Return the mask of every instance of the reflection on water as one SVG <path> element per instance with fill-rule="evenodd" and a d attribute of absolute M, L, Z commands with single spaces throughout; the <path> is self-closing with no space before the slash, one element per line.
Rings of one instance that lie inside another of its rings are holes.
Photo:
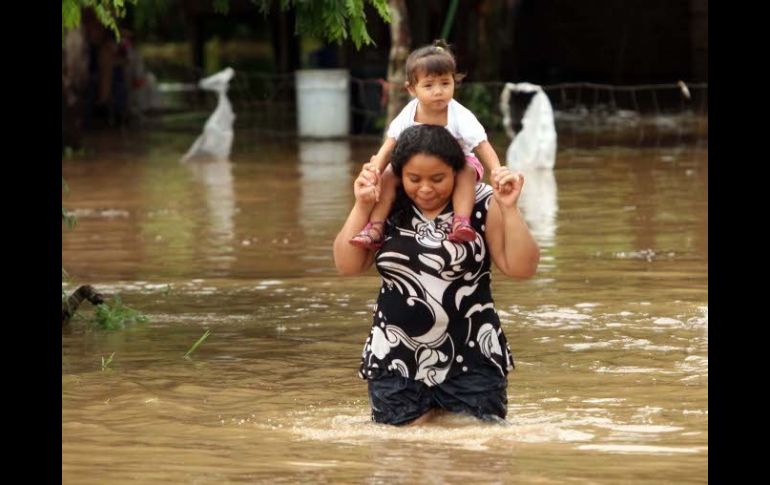
<path fill-rule="evenodd" d="M 184 166 L 177 161 L 185 143 L 164 136 L 121 158 L 103 150 L 90 159 L 63 162 L 63 172 L 71 190 L 63 204 L 77 213 L 79 225 L 63 234 L 63 265 L 77 282 L 87 282 L 148 314 L 151 321 L 119 332 L 92 331 L 77 319 L 62 336 L 62 483 L 226 483 L 230 482 L 431 483 L 625 483 L 705 483 L 708 437 L 707 174 L 706 151 L 699 147 L 562 149 L 551 177 L 527 173 L 521 208 L 542 245 L 543 259 L 537 276 L 521 283 L 492 274 L 496 306 L 518 364 L 509 378 L 509 426 L 489 425 L 461 416 L 442 416 L 422 428 L 394 428 L 370 423 L 365 383 L 355 375 L 378 285 L 376 272 L 360 278 L 337 278 L 331 260 L 331 243 L 352 202 L 352 180 L 359 166 L 376 150 L 377 141 L 307 142 L 256 140 L 248 150 L 237 150 L 231 162 Z M 212 333 L 187 361 L 182 356 L 207 328 Z M 103 372 L 100 359 L 115 352 L 112 364 Z"/>
<path fill-rule="evenodd" d="M 195 179 L 203 185 L 205 200 L 208 211 L 208 223 L 209 239 L 223 254 L 211 254 L 206 257 L 226 263 L 224 268 L 228 268 L 230 263 L 233 259 L 229 253 L 233 253 L 232 244 L 234 236 L 235 196 L 233 185 L 232 163 L 226 160 L 212 161 L 191 161 L 185 165 L 192 173 Z"/>
<path fill-rule="evenodd" d="M 339 217 L 339 208 L 348 202 L 349 197 L 352 192 L 349 177 L 351 154 L 350 142 L 346 140 L 304 141 L 299 141 L 299 166 L 301 178 L 301 201 L 299 207 L 298 221 L 308 237 L 321 237 L 328 232 L 329 228 Z"/>
<path fill-rule="evenodd" d="M 539 245 L 543 247 L 552 247 L 555 239 L 558 208 L 556 176 L 551 169 L 528 169 L 520 171 L 524 176 L 525 184 L 520 197 L 519 205 L 524 217 Z"/>

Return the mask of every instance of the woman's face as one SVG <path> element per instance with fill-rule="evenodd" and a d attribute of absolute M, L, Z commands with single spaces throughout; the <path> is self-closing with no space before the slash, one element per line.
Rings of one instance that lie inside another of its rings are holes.
<path fill-rule="evenodd" d="M 407 195 L 417 206 L 423 212 L 441 210 L 451 199 L 454 186 L 455 174 L 451 167 L 441 159 L 432 155 L 418 153 L 410 158 L 402 168 L 402 184 Z"/>

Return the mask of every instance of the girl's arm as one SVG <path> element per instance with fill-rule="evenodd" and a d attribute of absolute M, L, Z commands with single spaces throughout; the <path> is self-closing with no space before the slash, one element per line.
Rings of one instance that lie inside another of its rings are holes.
<path fill-rule="evenodd" d="M 380 174 L 384 171 L 389 162 L 391 153 L 396 144 L 396 139 L 391 137 L 387 137 L 385 141 L 377 153 L 370 159 L 370 163 L 374 165 L 378 169 Z"/>
<path fill-rule="evenodd" d="M 494 198 L 489 205 L 486 227 L 486 239 L 491 256 L 496 266 L 507 276 L 523 279 L 528 278 L 535 274 L 539 262 L 540 254 L 539 248 L 531 233 L 518 208 L 518 201 L 524 181 L 522 174 L 512 174 L 507 167 L 503 167 L 492 177 Z"/>
<path fill-rule="evenodd" d="M 340 273 L 347 276 L 357 275 L 368 269 L 374 261 L 374 251 L 367 250 L 353 246 L 348 241 L 359 232 L 362 227 L 368 222 L 371 212 L 378 194 L 380 184 L 379 179 L 371 167 L 365 165 L 354 184 L 355 203 L 344 225 L 335 239 L 333 246 L 333 254 L 335 266 Z"/>
<path fill-rule="evenodd" d="M 488 171 L 490 174 L 490 181 L 493 172 L 501 167 L 499 159 L 492 145 L 486 140 L 484 140 L 477 145 L 473 150 L 477 157 Z"/>

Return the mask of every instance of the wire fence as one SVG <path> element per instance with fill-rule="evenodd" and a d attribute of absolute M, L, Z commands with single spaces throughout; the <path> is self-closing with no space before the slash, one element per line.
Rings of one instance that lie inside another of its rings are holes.
<path fill-rule="evenodd" d="M 667 136 L 707 138 L 708 120 L 708 83 L 677 83 L 622 86 L 580 82 L 555 84 L 542 86 L 553 107 L 556 127 L 560 137 L 595 135 L 598 142 L 602 136 L 640 137 L 656 133 L 658 138 Z M 236 115 L 236 127 L 267 135 L 295 135 L 297 130 L 297 111 L 294 74 L 280 75 L 240 71 L 232 80 L 228 94 Z M 350 77 L 350 94 L 351 135 L 367 135 L 380 136 L 385 128 L 389 85 L 382 79 L 363 79 Z M 154 121 L 166 125 L 198 127 L 216 105 L 216 96 L 197 89 L 190 75 L 190 82 L 162 83 L 160 87 L 164 108 Z M 456 87 L 455 98 L 473 112 L 491 136 L 504 136 L 503 117 L 499 103 L 505 82 L 465 82 Z M 520 120 L 531 95 L 512 95 L 511 110 L 514 120 Z"/>

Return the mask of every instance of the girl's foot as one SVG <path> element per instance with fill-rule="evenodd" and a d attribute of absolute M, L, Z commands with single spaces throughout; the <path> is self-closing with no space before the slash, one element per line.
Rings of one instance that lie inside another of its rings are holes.
<path fill-rule="evenodd" d="M 359 248 L 377 250 L 383 245 L 383 235 L 384 221 L 374 221 L 369 223 L 355 236 L 349 240 L 349 243 Z"/>
<path fill-rule="evenodd" d="M 476 232 L 471 225 L 469 217 L 455 215 L 453 218 L 453 231 L 448 236 L 448 240 L 455 242 L 467 242 L 474 241 L 476 237 Z"/>

